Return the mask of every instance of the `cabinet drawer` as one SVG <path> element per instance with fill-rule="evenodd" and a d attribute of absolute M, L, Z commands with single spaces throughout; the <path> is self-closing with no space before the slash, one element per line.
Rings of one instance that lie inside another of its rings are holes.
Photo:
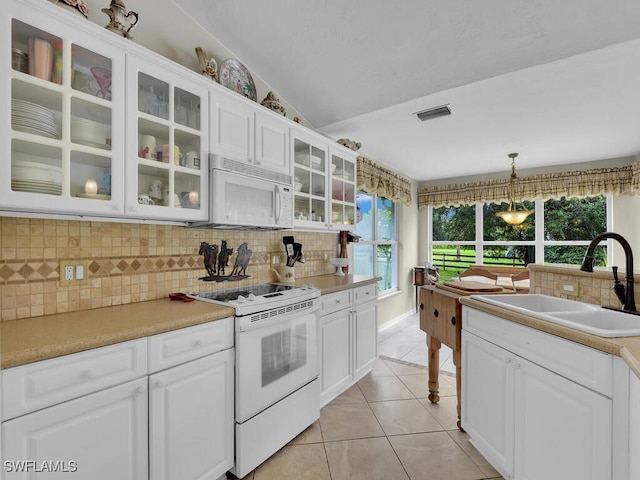
<path fill-rule="evenodd" d="M 322 316 L 343 309 L 351 307 L 352 289 L 342 291 L 326 295 L 322 295 L 320 298 L 320 316 Z"/>
<path fill-rule="evenodd" d="M 611 355 L 571 341 L 471 308 L 463 306 L 463 329 L 475 334 L 480 337 L 509 351 L 575 382 L 611 398 L 613 390 L 612 380 L 613 366 L 613 359 Z"/>
<path fill-rule="evenodd" d="M 367 286 L 358 287 L 353 289 L 353 305 L 358 305 L 370 301 L 377 299 L 377 295 L 378 287 L 377 283 L 366 285 Z"/>
<path fill-rule="evenodd" d="M 233 346 L 234 318 L 227 318 L 148 337 L 148 352 L 149 374 L 177 365 L 229 348 Z"/>
<path fill-rule="evenodd" d="M 5 420 L 126 382 L 147 375 L 147 344 L 145 338 L 117 344 L 7 369 L 3 371 L 2 380 L 3 392 L 2 418 Z"/>

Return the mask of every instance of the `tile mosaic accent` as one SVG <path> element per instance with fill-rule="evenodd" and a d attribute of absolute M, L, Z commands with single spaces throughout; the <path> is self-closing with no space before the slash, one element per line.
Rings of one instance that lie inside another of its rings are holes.
<path fill-rule="evenodd" d="M 172 292 L 195 292 L 275 281 L 275 276 L 272 272 L 271 260 L 274 254 L 286 259 L 282 238 L 286 235 L 294 235 L 296 241 L 303 245 L 305 264 L 296 264 L 296 277 L 301 278 L 335 272 L 335 268 L 323 258 L 336 256 L 338 245 L 338 234 L 317 232 L 239 231 L 192 229 L 170 225 L 124 224 L 119 223 L 0 217 L 0 320 L 9 320 L 130 303 L 161 298 Z M 219 245 L 224 239 L 234 251 L 229 263 L 232 267 L 236 255 L 235 251 L 241 243 L 247 242 L 254 253 L 246 271 L 250 277 L 240 282 L 204 282 L 198 279 L 206 275 L 203 260 L 198 251 L 201 241 Z M 60 262 L 64 260 L 81 260 L 87 263 L 87 281 L 80 285 L 61 287 L 59 280 Z"/>

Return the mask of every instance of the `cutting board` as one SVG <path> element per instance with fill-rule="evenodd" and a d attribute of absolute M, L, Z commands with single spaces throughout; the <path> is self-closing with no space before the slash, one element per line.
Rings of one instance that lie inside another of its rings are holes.
<path fill-rule="evenodd" d="M 471 292 L 495 292 L 504 290 L 502 286 L 488 284 L 486 283 L 471 281 L 447 281 L 443 282 L 443 285 L 451 287 L 460 290 Z"/>

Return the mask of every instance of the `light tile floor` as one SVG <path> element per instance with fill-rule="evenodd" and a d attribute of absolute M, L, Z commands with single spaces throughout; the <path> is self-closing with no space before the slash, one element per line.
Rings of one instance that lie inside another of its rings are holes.
<path fill-rule="evenodd" d="M 250 480 L 471 480 L 503 479 L 472 446 L 467 435 L 457 429 L 455 377 L 442 373 L 440 377 L 440 402 L 434 405 L 427 400 L 427 368 L 408 364 L 404 361 L 378 358 L 372 372 L 321 410 L 321 418 L 246 477 Z"/>
<path fill-rule="evenodd" d="M 383 325 L 379 332 L 379 341 L 378 352 L 380 356 L 388 358 L 395 359 L 421 366 L 426 368 L 428 364 L 428 352 L 426 344 L 426 335 L 419 327 L 419 317 L 417 313 L 400 320 Z M 450 348 L 443 344 L 440 350 L 440 355 L 439 359 L 440 367 L 440 372 L 455 375 L 455 367 L 453 363 L 452 352 Z"/>

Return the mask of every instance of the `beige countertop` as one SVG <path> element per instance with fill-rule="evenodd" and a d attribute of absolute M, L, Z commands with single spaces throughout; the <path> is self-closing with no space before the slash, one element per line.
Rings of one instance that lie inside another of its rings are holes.
<path fill-rule="evenodd" d="M 201 301 L 185 302 L 167 299 L 162 299 L 96 309 L 37 317 L 2 322 L 0 326 L 1 330 L 1 368 L 6 368 L 148 336 L 233 316 L 236 311 L 232 308 Z"/>
<path fill-rule="evenodd" d="M 590 347 L 608 353 L 622 357 L 636 375 L 640 378 L 640 337 L 622 337 L 606 338 L 584 332 L 519 313 L 492 305 L 467 297 L 460 297 L 460 303 L 488 313 L 496 315 L 511 321 L 525 325 Z"/>
<path fill-rule="evenodd" d="M 233 316 L 235 312 L 233 308 L 200 301 L 186 302 L 162 299 L 116 306 L 1 322 L 0 335 L 1 368 L 6 368 L 144 337 Z M 347 275 L 340 277 L 333 275 L 323 275 L 298 279 L 293 285 L 312 284 L 321 289 L 322 294 L 328 294 L 342 290 L 378 282 L 380 278 L 371 276 Z"/>

